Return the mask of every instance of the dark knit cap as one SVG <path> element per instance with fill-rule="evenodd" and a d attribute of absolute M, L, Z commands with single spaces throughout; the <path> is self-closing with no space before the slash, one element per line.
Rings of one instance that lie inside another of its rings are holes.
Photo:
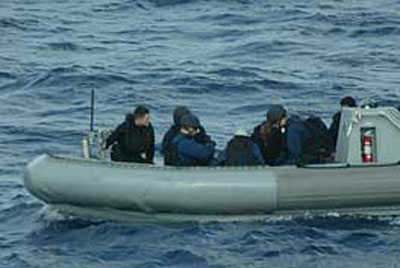
<path fill-rule="evenodd" d="M 281 119 L 285 117 L 287 113 L 283 106 L 281 105 L 271 105 L 267 113 L 267 119 L 269 122 L 274 123 Z"/>
<path fill-rule="evenodd" d="M 181 126 L 189 127 L 198 128 L 200 127 L 200 123 L 198 118 L 195 116 L 191 114 L 187 114 L 182 116 L 180 124 L 181 124 Z"/>
<path fill-rule="evenodd" d="M 350 96 L 348 96 L 346 97 L 342 99 L 341 98 L 340 104 L 341 106 L 356 107 L 356 102 L 354 98 Z"/>
<path fill-rule="evenodd" d="M 175 125 L 181 125 L 181 120 L 184 115 L 191 114 L 191 111 L 185 106 L 179 106 L 175 108 L 173 112 L 173 120 Z"/>

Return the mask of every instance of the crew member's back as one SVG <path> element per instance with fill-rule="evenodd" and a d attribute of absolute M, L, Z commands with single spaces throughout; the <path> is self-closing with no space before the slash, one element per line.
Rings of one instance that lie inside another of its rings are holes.
<path fill-rule="evenodd" d="M 264 160 L 261 153 L 259 146 L 252 140 L 249 133 L 244 129 L 238 129 L 235 133 L 234 137 L 229 141 L 226 148 L 224 152 L 225 156 L 224 165 L 229 166 L 249 166 L 264 165 Z"/>

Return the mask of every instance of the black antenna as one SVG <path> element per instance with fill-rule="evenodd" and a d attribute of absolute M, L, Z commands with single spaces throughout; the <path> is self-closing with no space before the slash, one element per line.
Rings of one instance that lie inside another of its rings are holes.
<path fill-rule="evenodd" d="M 93 88 L 91 91 L 91 105 L 90 110 L 91 108 L 90 123 L 90 132 L 93 132 L 94 128 L 94 95 L 95 93 Z"/>

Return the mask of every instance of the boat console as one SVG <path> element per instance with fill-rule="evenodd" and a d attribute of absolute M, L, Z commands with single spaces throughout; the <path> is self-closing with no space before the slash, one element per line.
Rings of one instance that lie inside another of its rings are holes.
<path fill-rule="evenodd" d="M 391 164 L 400 162 L 400 113 L 396 108 L 390 107 L 374 107 L 366 106 L 358 108 L 343 108 L 341 114 L 341 118 L 338 136 L 336 151 L 335 161 L 341 163 L 347 163 L 351 165 L 370 164 Z"/>

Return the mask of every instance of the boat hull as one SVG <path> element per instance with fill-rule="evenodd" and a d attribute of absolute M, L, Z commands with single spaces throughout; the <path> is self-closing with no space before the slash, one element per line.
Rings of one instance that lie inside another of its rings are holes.
<path fill-rule="evenodd" d="M 291 211 L 333 210 L 347 208 L 379 207 L 400 205 L 400 165 L 350 167 L 335 165 L 303 168 L 293 167 L 215 168 L 186 168 L 160 167 L 149 165 L 118 163 L 88 159 L 41 155 L 28 165 L 25 176 L 25 186 L 34 195 L 48 204 L 96 208 L 106 208 L 151 214 L 161 213 L 203 215 L 255 215 L 283 213 Z"/>

